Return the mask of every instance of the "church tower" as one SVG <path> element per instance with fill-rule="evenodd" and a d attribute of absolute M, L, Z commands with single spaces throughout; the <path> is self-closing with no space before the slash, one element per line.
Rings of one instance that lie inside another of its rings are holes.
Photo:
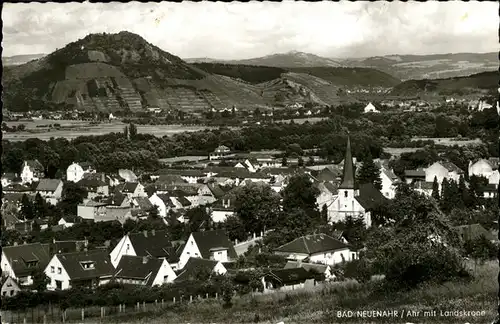
<path fill-rule="evenodd" d="M 339 187 L 339 197 L 350 199 L 354 199 L 356 191 L 356 186 L 353 161 L 351 150 L 350 138 L 348 135 L 347 141 L 347 145 L 343 169 L 343 176 L 342 181 Z"/>

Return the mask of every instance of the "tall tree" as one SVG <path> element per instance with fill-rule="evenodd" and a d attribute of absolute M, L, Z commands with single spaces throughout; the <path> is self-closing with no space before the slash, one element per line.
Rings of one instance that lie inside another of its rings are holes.
<path fill-rule="evenodd" d="M 359 184 L 372 183 L 378 190 L 382 190 L 382 181 L 380 175 L 380 171 L 379 167 L 377 167 L 373 161 L 371 154 L 367 154 L 363 161 L 362 165 L 357 175 L 357 180 Z"/>
<path fill-rule="evenodd" d="M 446 212 L 451 210 L 449 196 L 450 196 L 450 192 L 449 183 L 447 179 L 445 177 L 442 181 L 441 186 L 441 203 L 440 205 L 442 210 Z"/>
<path fill-rule="evenodd" d="M 439 186 L 438 180 L 437 182 L 437 177 L 434 177 L 434 179 L 432 189 L 432 197 L 437 201 L 441 200 L 440 199 Z"/>
<path fill-rule="evenodd" d="M 35 197 L 34 206 L 33 204 L 34 217 L 39 219 L 48 216 L 48 205 L 47 203 L 39 193 L 37 193 Z"/>
<path fill-rule="evenodd" d="M 282 158 L 281 164 L 282 162 L 282 166 L 287 166 L 287 158 L 288 157 L 284 156 Z"/>
<path fill-rule="evenodd" d="M 135 124 L 131 123 L 129 125 L 129 134 L 131 139 L 134 139 L 137 135 L 138 131 L 137 130 L 137 126 Z"/>
<path fill-rule="evenodd" d="M 25 193 L 22 197 L 21 201 L 21 205 L 20 214 L 23 218 L 27 220 L 31 220 L 35 218 L 35 214 L 34 207 L 33 203 Z"/>
<path fill-rule="evenodd" d="M 286 214 L 298 209 L 303 211 L 310 217 L 319 221 L 320 219 L 320 214 L 317 203 L 317 198 L 320 193 L 319 189 L 314 186 L 307 175 L 303 174 L 291 177 L 288 184 L 283 191 L 283 212 Z"/>
<path fill-rule="evenodd" d="M 328 218 L 328 209 L 326 204 L 323 204 L 321 211 L 321 217 L 324 223 L 328 223 L 329 219 Z"/>
<path fill-rule="evenodd" d="M 82 203 L 87 196 L 87 191 L 76 183 L 70 182 L 70 181 L 64 183 L 62 195 L 62 199 L 58 206 L 61 210 L 67 214 L 76 215 L 77 213 L 77 206 Z"/>

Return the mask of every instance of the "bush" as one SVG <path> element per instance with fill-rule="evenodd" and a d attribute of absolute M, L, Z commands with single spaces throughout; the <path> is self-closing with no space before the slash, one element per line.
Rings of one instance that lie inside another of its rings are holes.
<path fill-rule="evenodd" d="M 354 279 L 361 283 L 364 283 L 370 280 L 373 273 L 371 265 L 364 259 L 360 259 L 345 263 L 342 267 L 343 269 L 343 274 L 345 278 L 349 278 Z"/>

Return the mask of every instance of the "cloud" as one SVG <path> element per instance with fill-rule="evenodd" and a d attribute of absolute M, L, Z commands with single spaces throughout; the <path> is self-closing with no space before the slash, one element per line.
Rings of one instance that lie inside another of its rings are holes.
<path fill-rule="evenodd" d="M 126 3 L 31 3 L 5 4 L 2 14 L 4 39 L 2 44 L 5 56 L 43 52 L 48 53 L 90 33 L 101 32 L 111 33 L 126 30 L 140 35 L 150 42 L 171 53 L 183 57 L 208 57 L 226 59 L 242 59 L 296 50 L 332 57 L 351 56 L 367 56 L 393 54 L 421 54 L 459 52 L 482 52 L 498 50 L 498 5 L 493 2 L 372 2 L 319 2 L 313 3 L 284 1 L 278 2 L 223 3 L 219 2 L 145 3 L 134 2 Z"/>

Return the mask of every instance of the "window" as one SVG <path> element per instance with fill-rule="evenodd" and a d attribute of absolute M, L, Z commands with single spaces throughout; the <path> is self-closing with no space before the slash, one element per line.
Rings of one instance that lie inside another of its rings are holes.
<path fill-rule="evenodd" d="M 5 291 L 3 291 L 2 294 L 2 296 L 6 296 L 7 292 Z"/>
<path fill-rule="evenodd" d="M 222 252 L 218 252 L 218 255 L 222 255 Z"/>
<path fill-rule="evenodd" d="M 55 281 L 56 285 L 56 289 L 61 290 L 62 288 L 62 281 L 58 280 Z"/>
<path fill-rule="evenodd" d="M 51 266 L 51 273 L 55 273 L 55 267 L 53 266 Z"/>
<path fill-rule="evenodd" d="M 348 191 L 344 191 L 344 195 L 347 199 L 348 195 Z"/>
<path fill-rule="evenodd" d="M 96 268 L 95 267 L 95 265 L 93 261 L 83 261 L 79 263 L 81 264 L 81 265 L 84 270 L 88 270 Z"/>
<path fill-rule="evenodd" d="M 13 296 L 14 294 L 14 290 L 10 290 L 10 296 Z"/>
<path fill-rule="evenodd" d="M 351 257 L 353 260 L 356 259 L 356 254 L 355 253 L 351 253 Z"/>
<path fill-rule="evenodd" d="M 58 267 L 57 272 L 58 274 L 62 274 L 62 268 L 60 267 Z"/>

